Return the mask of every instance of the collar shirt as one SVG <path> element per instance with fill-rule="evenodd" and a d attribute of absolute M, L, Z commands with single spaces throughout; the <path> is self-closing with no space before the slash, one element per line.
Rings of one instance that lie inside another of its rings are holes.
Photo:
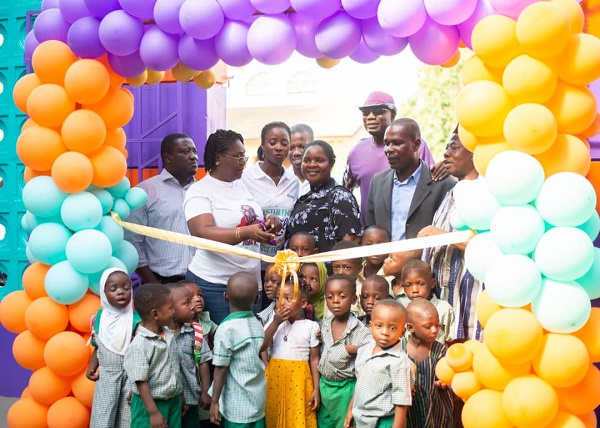
<path fill-rule="evenodd" d="M 394 174 L 392 190 L 391 209 L 391 241 L 405 240 L 406 223 L 412 199 L 421 175 L 422 164 L 420 161 L 418 168 L 414 171 L 412 175 L 405 180 L 400 182 L 396 174 Z"/>
<path fill-rule="evenodd" d="M 198 374 L 193 352 L 194 342 L 194 330 L 190 325 L 184 324 L 181 328 L 179 333 L 175 337 L 175 341 L 177 349 L 179 355 L 180 365 L 183 383 L 183 392 L 186 403 L 193 406 L 198 405 L 201 391 Z M 212 354 L 208 346 L 207 340 L 203 340 L 200 355 L 199 365 L 212 359 Z"/>

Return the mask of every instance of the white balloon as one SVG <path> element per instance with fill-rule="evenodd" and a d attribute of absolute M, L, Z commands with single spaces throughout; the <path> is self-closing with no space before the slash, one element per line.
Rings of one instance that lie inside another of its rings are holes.
<path fill-rule="evenodd" d="M 535 208 L 529 205 L 522 205 L 520 206 L 505 206 L 500 209 L 493 218 L 490 228 L 491 235 L 498 246 L 504 253 L 521 254 L 528 254 L 534 251 L 538 242 L 545 231 L 545 225 L 543 220 Z"/>
<path fill-rule="evenodd" d="M 541 287 L 542 279 L 540 272 L 535 263 L 528 257 L 518 254 L 506 254 L 495 259 L 491 264 L 485 276 L 485 286 L 488 293 L 492 300 L 502 306 L 509 307 L 520 307 L 529 304 L 537 295 Z"/>
<path fill-rule="evenodd" d="M 591 302 L 587 293 L 580 285 L 575 282 L 564 282 L 554 281 L 546 278 L 542 281 L 542 285 L 539 295 L 532 301 L 532 311 L 537 317 L 544 329 L 556 333 L 571 333 L 580 329 L 587 321 L 591 312 Z"/>
<path fill-rule="evenodd" d="M 536 198 L 540 191 L 544 182 L 544 171 L 539 161 L 532 156 L 515 150 L 508 150 L 497 155 L 489 162 L 486 172 L 485 177 L 491 192 L 497 198 L 499 202 L 505 205 L 519 205 L 526 204 L 532 201 Z"/>
<path fill-rule="evenodd" d="M 480 281 L 483 281 L 490 266 L 495 260 L 503 255 L 503 254 L 497 245 L 489 232 L 479 233 L 472 238 L 467 245 L 464 255 L 466 267 L 473 276 Z"/>
<path fill-rule="evenodd" d="M 594 249 L 592 241 L 586 233 L 578 228 L 570 227 L 556 227 L 547 231 L 539 241 L 534 253 L 534 259 L 543 275 L 558 281 L 570 281 L 575 280 L 583 276 L 589 270 L 593 263 L 594 259 Z"/>
<path fill-rule="evenodd" d="M 485 180 L 481 177 L 476 180 L 472 180 L 467 189 L 461 189 L 459 199 L 456 200 L 456 206 L 460 217 L 470 228 L 478 230 L 488 230 L 491 224 L 492 218 L 500 208 L 500 204 L 492 194 L 489 189 Z"/>

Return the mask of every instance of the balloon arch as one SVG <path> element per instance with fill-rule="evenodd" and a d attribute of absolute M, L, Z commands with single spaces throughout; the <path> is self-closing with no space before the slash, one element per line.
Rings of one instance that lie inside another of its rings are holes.
<path fill-rule="evenodd" d="M 168 69 L 180 81 L 192 80 L 205 89 L 216 82 L 211 68 L 220 60 L 237 67 L 255 60 L 267 64 L 282 63 L 295 51 L 329 65 L 345 57 L 364 63 L 401 52 L 408 45 L 420 61 L 431 65 L 455 63 L 461 42 L 476 54 L 464 64 L 463 85 L 455 106 L 462 143 L 474 154 L 474 163 L 485 179 L 456 185 L 457 209 L 452 221 L 455 228 L 478 230 L 464 253 L 469 270 L 487 285 L 475 307 L 485 330 L 485 341 L 453 345 L 435 371 L 465 402 L 462 418 L 465 427 L 596 427 L 593 410 L 600 402 L 600 372 L 592 363 L 600 361 L 600 310 L 591 309 L 590 299 L 600 298 L 600 251 L 591 244 L 600 230 L 594 188 L 585 178 L 591 165 L 588 139 L 600 131 L 597 101 L 587 85 L 600 77 L 600 39 L 584 32 L 584 15 L 577 0 L 47 0 L 24 45 L 35 72 L 19 79 L 13 93 L 15 105 L 29 116 L 15 146 L 25 169 L 23 228 L 31 233 L 26 251 L 31 264 L 22 276 L 24 289 L 7 295 L 0 304 L 0 320 L 5 328 L 18 334 L 12 348 L 16 362 L 33 372 L 27 388 L 8 413 L 8 426 L 88 426 L 94 384 L 87 379 L 89 320 L 99 306 L 98 291 L 100 272 L 114 265 L 134 272 L 138 255 L 108 214 L 113 210 L 123 218 L 145 202 L 145 194 L 125 180 L 127 154 L 123 127 L 133 116 L 133 95 L 122 86 L 125 77 L 131 85 L 159 83 Z"/>

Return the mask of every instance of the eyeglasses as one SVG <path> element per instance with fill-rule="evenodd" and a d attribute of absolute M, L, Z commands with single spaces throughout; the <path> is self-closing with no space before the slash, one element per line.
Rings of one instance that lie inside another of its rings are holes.
<path fill-rule="evenodd" d="M 236 160 L 237 164 L 241 166 L 245 165 L 248 162 L 249 158 L 248 156 L 244 156 L 236 157 L 230 155 L 224 154 L 222 154 L 222 155 L 230 158 Z"/>
<path fill-rule="evenodd" d="M 387 111 L 391 111 L 392 109 L 386 105 L 384 106 L 363 107 L 359 107 L 360 111 L 361 111 L 363 116 L 366 117 L 370 115 L 372 113 L 376 116 L 380 116 L 385 114 Z"/>

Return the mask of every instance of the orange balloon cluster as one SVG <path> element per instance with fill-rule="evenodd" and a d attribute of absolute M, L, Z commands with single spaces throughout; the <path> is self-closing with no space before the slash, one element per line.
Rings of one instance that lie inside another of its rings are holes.
<path fill-rule="evenodd" d="M 576 0 L 554 0 L 534 3 L 523 10 L 516 21 L 503 15 L 491 15 L 482 19 L 473 30 L 472 43 L 475 56 L 465 63 L 462 75 L 464 86 L 457 99 L 456 108 L 461 140 L 474 155 L 474 162 L 478 171 L 485 175 L 488 163 L 499 152 L 513 149 L 533 155 L 543 166 L 546 176 L 565 171 L 586 175 L 591 167 L 588 139 L 600 131 L 600 120 L 597 103 L 593 94 L 587 85 L 600 77 L 600 39 L 592 35 L 583 33 L 584 15 Z"/>
<path fill-rule="evenodd" d="M 18 108 L 31 117 L 17 141 L 16 148 L 19 157 L 26 166 L 26 179 L 41 175 L 51 175 L 59 189 L 71 193 L 83 191 L 92 184 L 102 187 L 114 186 L 125 176 L 127 168 L 125 144 L 114 147 L 114 135 L 120 135 L 123 126 L 132 118 L 134 106 L 131 93 L 120 86 L 124 79 L 112 71 L 105 60 L 77 59 L 66 44 L 52 40 L 41 43 L 33 53 L 32 62 L 35 73 L 23 76 L 16 84 L 13 91 L 13 98 Z"/>

